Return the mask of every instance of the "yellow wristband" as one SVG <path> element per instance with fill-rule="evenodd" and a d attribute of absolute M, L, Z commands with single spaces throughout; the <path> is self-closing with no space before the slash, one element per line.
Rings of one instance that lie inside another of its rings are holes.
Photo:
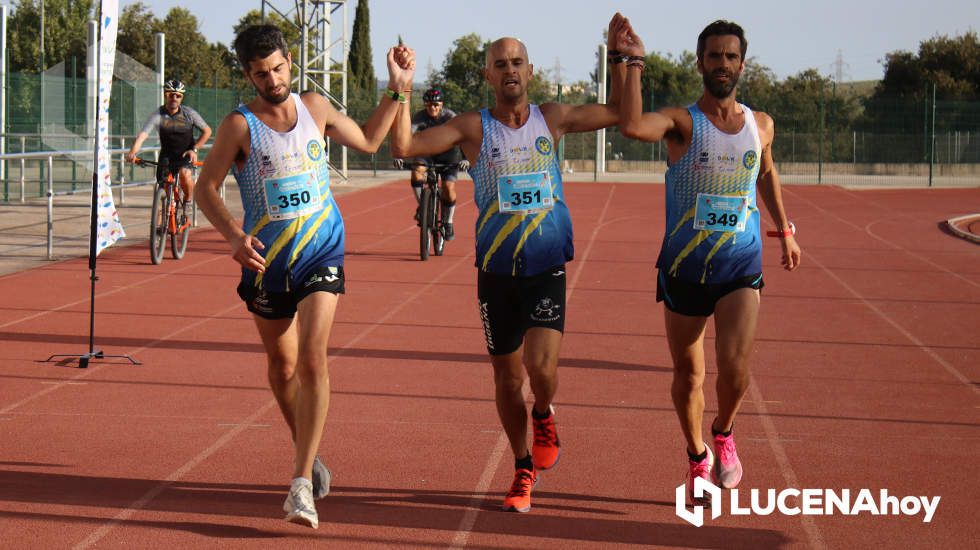
<path fill-rule="evenodd" d="M 408 102 L 408 97 L 407 95 L 394 90 L 388 89 L 386 88 L 384 93 L 394 101 L 398 102 L 403 104 Z"/>

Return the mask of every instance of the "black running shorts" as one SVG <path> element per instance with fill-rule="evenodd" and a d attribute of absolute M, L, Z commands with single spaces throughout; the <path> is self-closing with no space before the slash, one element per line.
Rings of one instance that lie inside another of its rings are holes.
<path fill-rule="evenodd" d="M 729 282 L 716 284 L 705 284 L 693 283 L 669 276 L 662 269 L 658 272 L 657 295 L 657 301 L 663 301 L 666 308 L 673 312 L 690 316 L 709 316 L 713 314 L 717 303 L 724 296 L 736 290 L 743 288 L 753 288 L 761 291 L 764 285 L 763 277 L 761 273 L 739 278 Z"/>
<path fill-rule="evenodd" d="M 563 332 L 565 316 L 565 299 L 566 283 L 565 268 L 563 264 L 531 277 L 517 277 L 496 275 L 482 271 L 478 271 L 478 301 L 489 355 L 504 355 L 514 352 L 522 345 L 526 331 L 533 327 L 543 327 Z"/>
<path fill-rule="evenodd" d="M 335 267 L 322 267 L 316 270 L 295 289 L 285 292 L 269 292 L 247 285 L 243 282 L 238 285 L 237 291 L 239 295 L 246 304 L 248 311 L 267 319 L 275 319 L 292 318 L 296 312 L 297 304 L 312 293 L 320 291 L 336 294 L 343 294 L 345 290 L 345 278 L 343 266 Z"/>

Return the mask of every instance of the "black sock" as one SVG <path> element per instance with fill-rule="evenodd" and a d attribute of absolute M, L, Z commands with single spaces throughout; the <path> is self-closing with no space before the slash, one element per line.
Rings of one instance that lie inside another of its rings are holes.
<path fill-rule="evenodd" d="M 536 409 L 532 405 L 531 413 L 533 418 L 537 420 L 543 420 L 549 418 L 551 415 L 551 409 L 550 405 L 545 413 L 538 413 Z"/>
<path fill-rule="evenodd" d="M 733 428 L 733 426 L 727 431 L 726 432 L 722 432 L 716 431 L 712 423 L 711 431 L 713 436 L 716 436 L 721 435 L 725 437 L 727 437 L 731 436 Z"/>
<path fill-rule="evenodd" d="M 515 469 L 523 469 L 533 471 L 534 467 L 530 453 L 529 453 L 523 458 L 515 460 Z"/>
<path fill-rule="evenodd" d="M 687 454 L 690 460 L 694 462 L 700 462 L 706 459 L 708 451 L 706 447 L 705 449 L 701 454 L 697 455 L 692 454 L 690 451 L 687 451 Z"/>

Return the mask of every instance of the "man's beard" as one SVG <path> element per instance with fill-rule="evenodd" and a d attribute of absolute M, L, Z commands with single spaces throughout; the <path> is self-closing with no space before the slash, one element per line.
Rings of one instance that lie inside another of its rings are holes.
<path fill-rule="evenodd" d="M 711 75 L 703 72 L 702 77 L 705 88 L 711 95 L 717 99 L 724 99 L 731 96 L 737 84 L 740 74 L 736 73 L 724 73 L 730 78 L 725 82 L 719 82 L 714 80 Z"/>
<path fill-rule="evenodd" d="M 289 97 L 290 93 L 290 89 L 286 88 L 284 92 L 280 95 L 271 95 L 258 90 L 256 90 L 259 95 L 265 100 L 275 105 L 283 103 Z"/>

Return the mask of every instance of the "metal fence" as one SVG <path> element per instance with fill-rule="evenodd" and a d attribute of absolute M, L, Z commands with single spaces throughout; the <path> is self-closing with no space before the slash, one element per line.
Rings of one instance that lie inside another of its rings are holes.
<path fill-rule="evenodd" d="M 980 102 L 937 101 L 930 98 L 904 101 L 853 102 L 851 111 L 838 110 L 840 103 L 822 99 L 820 104 L 790 113 L 782 103 L 770 99 L 770 104 L 753 104 L 750 98 L 745 100 L 751 107 L 768 112 L 776 122 L 776 137 L 772 154 L 785 181 L 804 183 L 942 185 L 980 185 Z M 14 73 L 8 75 L 8 120 L 6 137 L 6 153 L 82 150 L 88 148 L 85 79 Z M 153 110 L 157 108 L 159 89 L 154 83 L 119 80 L 114 80 L 110 106 L 112 148 L 125 148 Z M 667 151 L 663 143 L 650 144 L 624 138 L 613 127 L 606 131 L 606 170 L 650 173 L 652 178 L 663 178 Z M 213 129 L 242 99 L 236 90 L 189 87 L 185 102 L 202 114 Z M 596 132 L 566 135 L 559 149 L 563 154 L 564 166 L 570 170 L 592 172 L 595 168 Z M 57 190 L 70 190 L 89 183 L 89 174 L 70 158 L 57 158 L 53 181 Z M 386 169 L 392 165 L 387 140 L 375 155 L 349 150 L 347 166 L 351 169 Z M 46 163 L 27 161 L 29 191 L 43 197 L 42 182 L 47 181 Z M 18 181 L 26 176 L 17 173 L 19 166 L 7 160 L 2 199 L 8 201 L 11 177 Z M 330 147 L 332 165 L 341 166 L 341 147 Z M 151 136 L 146 145 L 153 146 L 157 136 Z M 421 108 L 418 98 L 413 98 L 415 108 Z"/>

